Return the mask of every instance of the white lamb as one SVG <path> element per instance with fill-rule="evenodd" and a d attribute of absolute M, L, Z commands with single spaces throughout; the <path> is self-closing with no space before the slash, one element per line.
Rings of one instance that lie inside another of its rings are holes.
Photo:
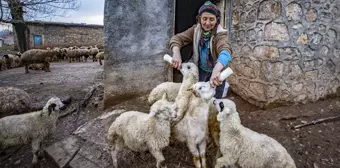
<path fill-rule="evenodd" d="M 191 86 L 191 88 L 193 93 L 187 98 L 186 102 L 179 102 L 188 105 L 187 110 L 185 110 L 183 119 L 180 120 L 172 129 L 172 134 L 178 141 L 185 142 L 193 156 L 193 160 L 196 168 L 206 168 L 206 155 L 205 157 L 206 149 L 206 143 L 208 136 L 208 125 L 209 107 L 211 103 L 212 99 L 215 94 L 215 89 L 211 87 L 209 82 L 198 82 Z M 176 100 L 175 104 L 178 102 Z"/>
<path fill-rule="evenodd" d="M 171 102 L 174 102 L 178 94 L 182 83 L 166 82 L 165 82 L 158 85 L 151 91 L 149 96 L 148 99 L 149 104 L 152 104 L 158 100 L 160 100 L 161 99 L 163 94 L 166 93 L 167 95 L 167 100 Z M 183 81 L 185 80 L 189 73 L 193 73 L 197 79 L 196 82 L 198 81 L 198 69 L 196 65 L 193 63 L 189 62 L 187 63 L 183 63 L 182 65 L 181 72 L 183 76 Z M 183 70 L 186 70 L 184 73 Z"/>
<path fill-rule="evenodd" d="M 177 117 L 174 121 L 178 121 L 182 119 L 190 104 L 190 98 L 194 96 L 192 92 L 190 89 L 194 84 L 198 82 L 198 68 L 195 64 L 191 63 L 185 63 L 185 66 L 182 66 L 182 68 L 180 70 L 183 76 L 183 82 L 182 82 L 176 97 L 175 100 L 174 106 L 177 113 Z"/>
<path fill-rule="evenodd" d="M 167 101 L 164 94 L 162 99 L 154 103 L 150 108 L 150 113 L 148 114 L 142 112 L 134 111 L 125 112 L 118 117 L 109 128 L 107 138 L 111 148 L 111 152 L 113 163 L 113 165 L 117 168 L 118 166 L 117 156 L 118 152 L 122 150 L 125 144 L 129 148 L 134 151 L 149 151 L 156 158 L 157 164 L 156 163 L 157 168 L 161 167 L 161 163 L 165 160 L 161 150 L 169 145 L 170 129 L 170 120 L 176 117 L 176 113 L 172 106 L 173 103 Z"/>
<path fill-rule="evenodd" d="M 0 147 L 4 148 L 21 144 L 25 144 L 31 142 L 32 146 L 33 158 L 32 163 L 35 164 L 38 162 L 38 154 L 41 155 L 42 153 L 41 144 L 45 137 L 50 133 L 55 130 L 56 126 L 56 122 L 58 118 L 59 114 L 58 110 L 63 110 L 66 106 L 59 98 L 55 97 L 50 98 L 42 110 L 34 112 L 17 115 L 8 116 L 0 119 Z"/>
<path fill-rule="evenodd" d="M 220 168 L 224 166 L 231 167 L 256 168 L 296 168 L 294 161 L 288 153 L 286 149 L 276 140 L 263 134 L 258 133 L 247 128 L 242 125 L 234 102 L 230 100 L 226 99 L 215 99 L 213 103 L 218 112 L 217 118 L 220 123 L 220 150 L 223 156 L 217 159 L 217 162 L 215 168 Z"/>

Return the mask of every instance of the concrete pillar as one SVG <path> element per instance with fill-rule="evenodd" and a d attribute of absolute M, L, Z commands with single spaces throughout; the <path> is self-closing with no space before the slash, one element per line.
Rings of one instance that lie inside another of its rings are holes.
<path fill-rule="evenodd" d="M 105 90 L 104 103 L 106 108 L 121 101 L 141 94 L 146 94 L 156 86 L 162 82 L 167 81 L 168 71 L 167 65 L 162 58 L 164 54 L 169 53 L 169 40 L 173 34 L 174 20 L 174 5 L 175 1 L 169 0 L 141 0 L 137 1 L 115 0 L 105 0 L 104 23 L 104 31 L 105 63 L 104 69 L 105 77 Z"/>

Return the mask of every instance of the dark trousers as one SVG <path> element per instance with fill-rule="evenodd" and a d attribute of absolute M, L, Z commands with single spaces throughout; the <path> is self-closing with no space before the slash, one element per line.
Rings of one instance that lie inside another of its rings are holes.
<path fill-rule="evenodd" d="M 212 74 L 212 72 L 207 72 L 203 70 L 200 67 L 199 69 L 199 81 L 205 82 L 210 81 L 210 78 Z M 223 84 L 215 88 L 216 93 L 215 93 L 214 97 L 218 99 L 221 99 L 222 98 L 225 85 L 225 80 L 221 83 Z"/>

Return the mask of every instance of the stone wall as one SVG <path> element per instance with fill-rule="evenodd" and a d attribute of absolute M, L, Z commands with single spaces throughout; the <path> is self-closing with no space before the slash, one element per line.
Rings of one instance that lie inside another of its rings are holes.
<path fill-rule="evenodd" d="M 236 73 L 230 79 L 231 89 L 248 101 L 256 105 L 263 107 L 271 104 L 293 102 L 302 102 L 313 101 L 336 92 L 339 85 L 340 51 L 339 37 L 340 27 L 340 1 L 336 0 L 261 0 L 241 0 L 239 1 L 233 0 L 233 8 L 231 40 L 234 52 L 231 66 Z"/>
<path fill-rule="evenodd" d="M 30 34 L 29 39 L 29 48 L 40 48 L 53 47 L 66 46 L 64 47 L 73 46 L 95 46 L 93 45 L 103 46 L 104 38 L 104 29 L 102 25 L 87 25 L 77 24 L 65 23 L 43 22 L 27 22 Z M 34 47 L 34 43 L 33 38 L 34 35 L 42 35 L 43 39 L 43 46 L 39 47 Z"/>
<path fill-rule="evenodd" d="M 105 63 L 104 68 L 105 78 L 104 85 L 105 83 L 104 102 L 106 108 L 118 102 L 135 96 L 141 94 L 146 94 L 159 84 L 167 80 L 168 73 L 166 64 L 163 58 L 164 54 L 170 53 L 168 46 L 170 38 L 173 34 L 174 30 L 174 1 L 166 0 L 149 0 L 137 1 L 115 0 L 106 0 L 104 12 L 104 27 Z"/>

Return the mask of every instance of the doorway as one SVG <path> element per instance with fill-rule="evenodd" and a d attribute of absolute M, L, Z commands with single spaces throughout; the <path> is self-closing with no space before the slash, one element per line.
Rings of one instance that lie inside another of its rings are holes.
<path fill-rule="evenodd" d="M 200 6 L 204 4 L 207 0 L 178 0 L 176 1 L 175 14 L 175 34 L 182 32 L 194 25 L 196 22 L 196 17 L 198 13 Z M 191 57 L 192 53 L 192 44 L 190 44 L 181 48 L 182 61 L 184 62 L 188 61 Z M 181 73 L 177 70 L 173 70 L 173 81 L 176 82 L 180 82 L 182 81 L 182 77 Z"/>
<path fill-rule="evenodd" d="M 34 43 L 34 47 L 41 47 L 43 44 L 43 40 L 42 35 L 34 35 L 33 38 Z"/>
<path fill-rule="evenodd" d="M 196 24 L 196 18 L 199 8 L 208 0 L 176 0 L 175 15 L 175 34 L 182 32 L 189 28 L 195 24 Z M 182 63 L 188 61 L 193 53 L 192 50 L 192 43 L 186 46 L 181 48 Z M 182 77 L 181 73 L 177 70 L 173 70 L 173 81 L 176 82 L 180 82 L 182 81 Z M 209 0 L 216 5 L 222 0 Z M 221 13 L 222 15 L 222 10 Z"/>

